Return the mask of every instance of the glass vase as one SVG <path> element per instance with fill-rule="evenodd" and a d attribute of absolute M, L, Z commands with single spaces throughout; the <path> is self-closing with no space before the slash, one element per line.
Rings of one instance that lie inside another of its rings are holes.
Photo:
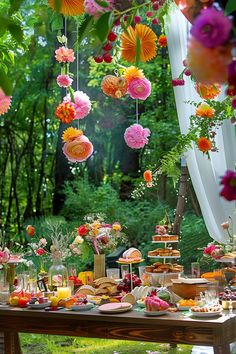
<path fill-rule="evenodd" d="M 99 254 L 101 255 L 95 254 L 94 255 L 94 279 L 99 279 L 97 278 L 105 277 L 105 254 Z"/>
<path fill-rule="evenodd" d="M 57 289 L 63 287 L 67 287 L 69 283 L 68 280 L 68 272 L 67 268 L 63 265 L 61 259 L 53 259 L 53 264 L 50 268 L 48 274 L 48 287 L 50 291 L 57 291 Z"/>

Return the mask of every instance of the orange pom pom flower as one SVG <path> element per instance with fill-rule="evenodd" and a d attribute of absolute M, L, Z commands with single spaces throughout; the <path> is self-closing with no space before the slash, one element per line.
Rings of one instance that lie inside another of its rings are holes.
<path fill-rule="evenodd" d="M 221 90 L 221 85 L 215 83 L 211 85 L 207 85 L 199 82 L 199 83 L 196 84 L 195 88 L 199 95 L 204 99 L 213 99 L 217 97 L 220 94 Z"/>
<path fill-rule="evenodd" d="M 62 102 L 64 103 L 59 104 L 57 108 L 56 109 L 55 114 L 59 120 L 61 120 L 62 123 L 66 123 L 67 124 L 71 123 L 72 120 L 75 119 L 76 113 L 75 109 L 73 105 L 67 102 Z"/>
<path fill-rule="evenodd" d="M 125 78 L 121 77 L 117 77 L 112 75 L 109 75 L 105 76 L 102 82 L 101 87 L 104 94 L 113 98 L 117 98 L 117 99 L 122 97 L 127 93 L 128 85 L 128 84 Z"/>
<path fill-rule="evenodd" d="M 125 78 L 128 83 L 128 84 L 134 79 L 139 78 L 143 78 L 145 77 L 143 71 L 144 70 L 138 69 L 138 68 L 134 66 L 129 66 L 131 67 L 126 68 L 122 76 Z"/>
<path fill-rule="evenodd" d="M 209 118 L 213 118 L 215 114 L 215 110 L 209 106 L 209 105 L 205 103 L 200 103 L 202 104 L 199 104 L 196 110 L 196 114 L 198 117 Z"/>
<path fill-rule="evenodd" d="M 144 179 L 147 184 L 147 187 L 152 187 L 152 182 L 153 180 L 152 175 L 152 171 L 150 170 L 146 170 L 143 174 Z"/>
<path fill-rule="evenodd" d="M 77 129 L 73 127 L 70 127 L 66 129 L 63 133 L 62 138 L 63 142 L 67 142 L 72 141 L 78 137 L 82 135 L 83 135 L 83 131 L 79 129 Z"/>
<path fill-rule="evenodd" d="M 197 143 L 199 150 L 203 152 L 204 153 L 210 150 L 211 150 L 212 146 L 212 144 L 210 140 L 205 137 L 202 137 L 198 139 Z"/>
<path fill-rule="evenodd" d="M 63 152 L 64 154 L 70 162 L 81 162 L 85 161 L 92 155 L 93 151 L 93 145 L 85 135 L 82 135 L 71 141 L 66 142 L 63 147 Z"/>
<path fill-rule="evenodd" d="M 160 47 L 167 47 L 167 40 L 166 36 L 162 34 L 163 35 L 160 35 L 158 39 L 158 43 Z"/>
<path fill-rule="evenodd" d="M 157 44 L 156 46 L 157 37 L 153 30 L 147 26 L 142 24 L 137 24 L 135 27 L 129 26 L 128 29 L 121 34 L 121 53 L 123 58 L 129 62 L 134 62 L 138 60 L 145 62 L 149 61 L 155 57 L 157 52 Z"/>
<path fill-rule="evenodd" d="M 221 46 L 213 48 L 206 48 L 194 38 L 192 37 L 189 42 L 188 47 L 188 63 L 190 71 L 192 72 L 197 81 L 205 84 L 224 83 L 227 81 L 227 68 L 232 60 L 231 48 L 232 49 L 231 45 L 225 46 Z"/>
<path fill-rule="evenodd" d="M 67 16 L 73 16 L 80 15 L 84 13 L 84 0 L 60 0 L 61 2 L 60 14 L 61 13 Z M 48 3 L 50 7 L 54 10 L 56 10 L 56 0 L 48 0 Z"/>

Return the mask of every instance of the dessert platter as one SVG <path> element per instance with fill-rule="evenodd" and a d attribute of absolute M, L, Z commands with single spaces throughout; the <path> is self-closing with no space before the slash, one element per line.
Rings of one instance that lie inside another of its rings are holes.
<path fill-rule="evenodd" d="M 222 314 L 222 310 L 223 310 L 222 306 L 218 305 L 214 305 L 216 306 L 197 306 L 191 307 L 191 316 L 196 317 L 213 317 L 218 316 Z"/>
<path fill-rule="evenodd" d="M 150 295 L 152 296 L 147 297 L 145 301 L 145 305 L 144 314 L 148 316 L 160 316 L 166 314 L 167 314 L 168 310 L 170 306 L 167 302 L 154 295 Z"/>

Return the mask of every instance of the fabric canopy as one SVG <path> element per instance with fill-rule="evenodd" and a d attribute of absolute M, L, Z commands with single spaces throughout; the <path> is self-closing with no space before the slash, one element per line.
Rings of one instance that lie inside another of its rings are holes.
<path fill-rule="evenodd" d="M 216 141 L 219 152 L 210 153 L 210 159 L 196 148 L 195 146 L 186 153 L 186 158 L 190 176 L 197 196 L 206 226 L 211 237 L 218 242 L 227 242 L 227 235 L 220 225 L 222 222 L 227 221 L 231 215 L 236 229 L 235 202 L 228 202 L 219 196 L 220 188 L 220 177 L 224 175 L 227 169 L 234 169 L 236 161 L 236 149 L 235 128 L 229 120 L 226 120 L 223 125 L 217 132 Z M 183 70 L 183 61 L 187 55 L 187 41 L 191 24 L 186 19 L 176 5 L 171 11 L 170 17 L 166 18 L 166 31 L 172 74 L 172 78 L 177 78 Z M 186 101 L 202 102 L 202 100 L 194 88 L 194 84 L 189 77 L 184 76 L 185 85 L 174 88 L 176 104 L 181 133 L 186 134 L 188 131 L 190 123 L 189 117 L 195 113 L 195 107 Z M 220 99 L 224 99 L 224 94 L 221 94 Z"/>

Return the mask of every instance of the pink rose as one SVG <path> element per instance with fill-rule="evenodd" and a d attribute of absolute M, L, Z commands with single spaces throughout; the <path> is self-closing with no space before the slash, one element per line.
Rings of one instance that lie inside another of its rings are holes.
<path fill-rule="evenodd" d="M 7 250 L 1 250 L 0 253 L 0 264 L 3 264 L 8 262 L 10 258 L 10 252 Z"/>
<path fill-rule="evenodd" d="M 207 255 L 211 256 L 211 253 L 217 248 L 216 245 L 212 244 L 214 245 L 210 245 L 206 247 L 205 246 L 203 253 Z"/>

